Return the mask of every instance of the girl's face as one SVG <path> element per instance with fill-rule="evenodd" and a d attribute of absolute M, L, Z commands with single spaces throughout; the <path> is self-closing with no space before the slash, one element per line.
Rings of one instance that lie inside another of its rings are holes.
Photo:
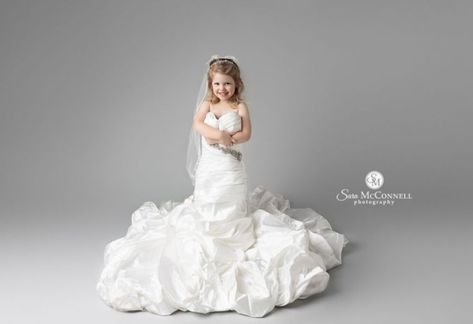
<path fill-rule="evenodd" d="M 225 101 L 232 97 L 235 91 L 235 84 L 234 80 L 231 76 L 216 72 L 213 77 L 212 84 L 212 88 L 214 95 L 218 97 L 221 101 Z"/>

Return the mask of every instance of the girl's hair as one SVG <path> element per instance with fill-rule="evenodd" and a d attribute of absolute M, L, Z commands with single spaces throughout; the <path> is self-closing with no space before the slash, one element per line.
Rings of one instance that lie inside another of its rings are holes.
<path fill-rule="evenodd" d="M 229 101 L 237 105 L 244 100 L 242 94 L 244 90 L 244 85 L 240 74 L 240 70 L 238 66 L 235 61 L 228 59 L 223 60 L 218 60 L 211 62 L 209 68 L 207 77 L 208 81 L 207 86 L 207 95 L 206 100 L 214 104 L 218 103 L 220 100 L 213 92 L 212 86 L 213 78 L 214 73 L 221 73 L 232 77 L 235 82 L 235 91 Z"/>

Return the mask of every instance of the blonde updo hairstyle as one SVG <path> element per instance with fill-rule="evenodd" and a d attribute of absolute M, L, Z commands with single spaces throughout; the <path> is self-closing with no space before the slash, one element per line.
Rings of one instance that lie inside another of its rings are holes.
<path fill-rule="evenodd" d="M 235 92 L 229 100 L 236 107 L 239 103 L 244 101 L 242 94 L 244 90 L 244 85 L 240 74 L 240 70 L 236 62 L 231 59 L 227 58 L 224 59 L 221 58 L 210 61 L 209 63 L 209 68 L 207 78 L 208 81 L 207 86 L 207 95 L 206 100 L 214 104 L 218 103 L 220 100 L 213 92 L 212 85 L 214 73 L 219 73 L 227 75 L 233 78 L 235 85 Z"/>

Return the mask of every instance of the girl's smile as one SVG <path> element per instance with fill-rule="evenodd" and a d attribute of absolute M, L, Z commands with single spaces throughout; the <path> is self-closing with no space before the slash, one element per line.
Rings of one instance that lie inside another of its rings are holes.
<path fill-rule="evenodd" d="M 226 101 L 233 96 L 233 95 L 235 91 L 235 83 L 232 77 L 221 73 L 216 72 L 213 77 L 212 84 L 213 93 L 222 101 Z"/>

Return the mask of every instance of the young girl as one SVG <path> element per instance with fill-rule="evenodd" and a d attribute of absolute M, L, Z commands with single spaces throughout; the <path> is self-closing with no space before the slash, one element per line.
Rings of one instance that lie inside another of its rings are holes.
<path fill-rule="evenodd" d="M 105 248 L 104 268 L 96 287 L 100 297 L 109 306 L 122 311 L 143 310 L 162 315 L 169 315 L 178 310 L 202 313 L 232 310 L 253 317 L 263 317 L 277 306 L 282 306 L 324 291 L 329 281 L 328 270 L 342 263 L 342 251 L 348 240 L 344 235 L 333 231 L 328 221 L 310 208 L 290 208 L 289 201 L 282 196 L 271 192 L 261 185 L 248 194 L 246 173 L 242 145 L 252 137 L 249 108 L 242 99 L 244 87 L 237 59 L 230 56 L 212 56 L 206 65 L 203 92 L 199 95 L 191 132 L 191 139 L 188 152 L 187 169 L 194 184 L 194 193 L 182 202 L 146 202 L 132 214 L 132 223 L 125 236 L 107 244 Z"/>
<path fill-rule="evenodd" d="M 194 122 L 194 128 L 207 139 L 207 143 L 212 144 L 218 143 L 229 146 L 235 143 L 242 143 L 248 141 L 251 136 L 251 126 L 248 108 L 241 98 L 243 83 L 241 79 L 237 65 L 231 63 L 229 64 L 222 60 L 223 61 L 217 61 L 211 66 L 208 77 L 209 83 L 208 88 L 212 90 L 210 97 L 202 103 L 199 109 Z M 206 116 L 209 112 L 217 119 L 228 113 L 238 113 L 242 120 L 242 131 L 235 132 L 230 133 L 205 125 L 204 121 Z"/>

